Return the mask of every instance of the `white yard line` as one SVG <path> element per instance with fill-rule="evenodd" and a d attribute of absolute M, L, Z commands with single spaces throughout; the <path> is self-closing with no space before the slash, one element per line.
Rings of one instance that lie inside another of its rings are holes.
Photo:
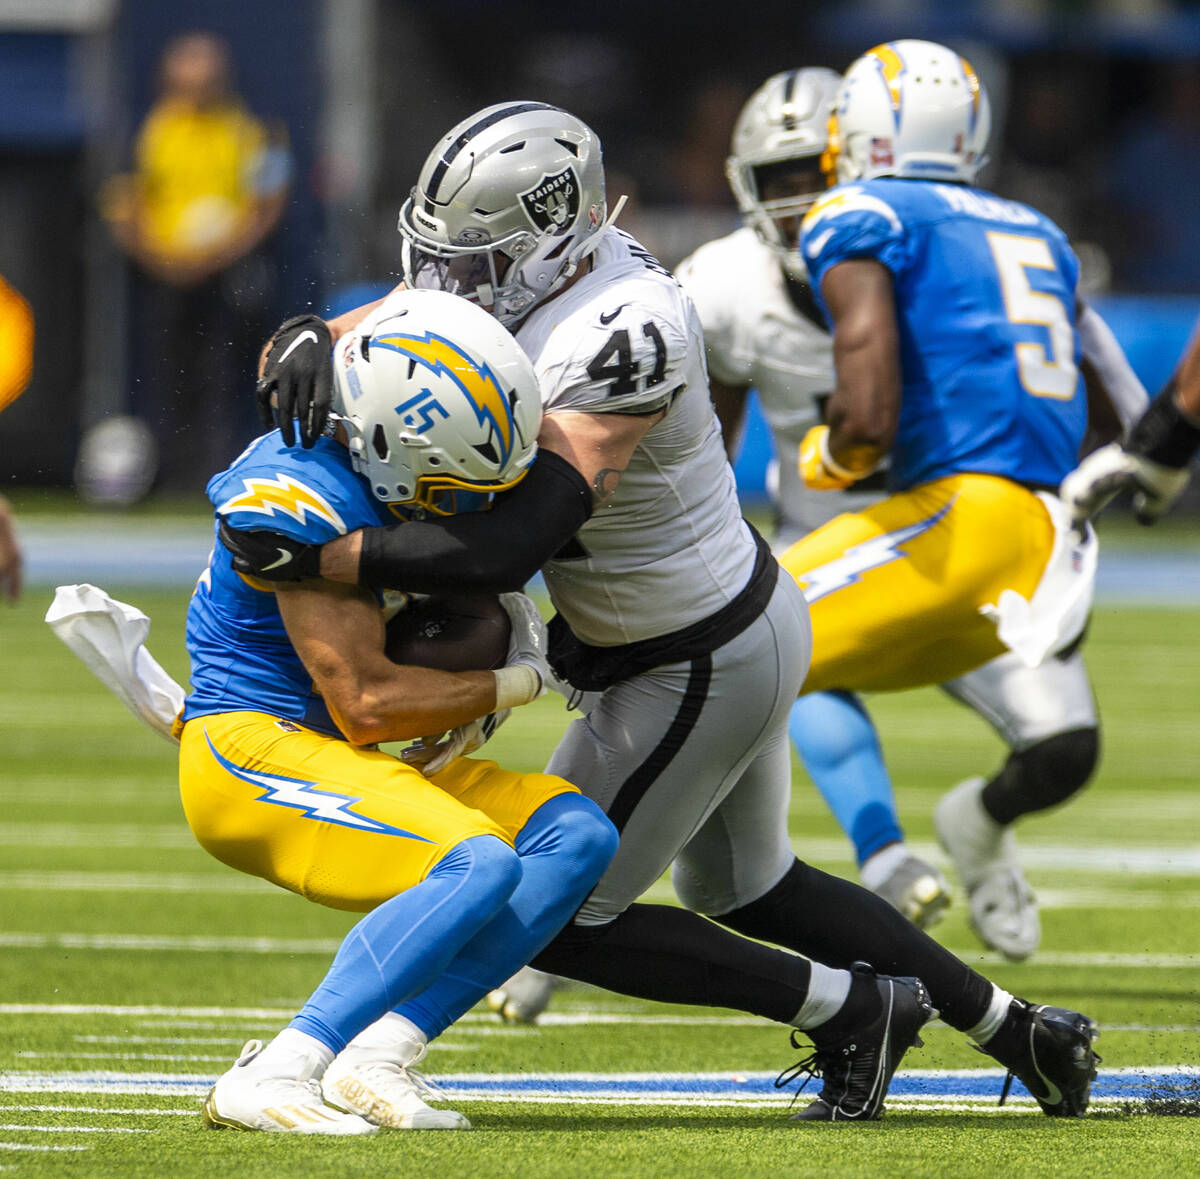
<path fill-rule="evenodd" d="M 230 1057 L 215 1055 L 188 1055 L 165 1053 L 82 1053 L 73 1051 L 57 1052 L 21 1051 L 15 1054 L 18 1059 L 43 1059 L 67 1061 L 78 1060 L 119 1061 L 153 1061 L 199 1063 L 227 1063 Z"/>
<path fill-rule="evenodd" d="M 243 1037 L 193 1037 L 90 1035 L 76 1035 L 72 1037 L 76 1043 L 130 1045 L 136 1044 L 155 1045 L 196 1046 L 203 1045 L 240 1047 L 244 1042 Z"/>
<path fill-rule="evenodd" d="M 5 1112 L 36 1113 L 67 1113 L 97 1115 L 128 1116 L 181 1116 L 194 1117 L 198 1111 L 195 1107 L 179 1109 L 159 1108 L 120 1108 L 66 1105 L 30 1104 L 14 1104 L 1 1107 Z"/>
<path fill-rule="evenodd" d="M 116 1133 L 131 1134 L 139 1134 L 152 1133 L 152 1130 L 145 1128 L 127 1128 L 83 1126 L 50 1125 L 44 1126 L 15 1123 L 13 1124 L 0 1124 L 0 1131 L 11 1132 L 60 1133 L 99 1133 L 112 1134 Z"/>

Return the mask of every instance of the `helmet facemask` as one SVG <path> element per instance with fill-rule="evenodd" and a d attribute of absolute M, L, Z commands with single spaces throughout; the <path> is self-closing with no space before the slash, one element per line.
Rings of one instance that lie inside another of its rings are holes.
<path fill-rule="evenodd" d="M 444 136 L 423 167 L 416 187 L 401 209 L 398 228 L 404 239 L 402 254 L 406 280 L 410 286 L 454 292 L 489 310 L 504 326 L 513 326 L 539 303 L 559 291 L 598 244 L 623 203 L 606 216 L 604 175 L 598 138 L 580 120 L 557 108 L 539 103 L 505 103 L 479 112 Z"/>
<path fill-rule="evenodd" d="M 745 224 L 750 226 L 793 278 L 805 279 L 806 271 L 798 246 L 801 219 L 826 188 L 817 164 L 825 147 L 825 133 L 830 104 L 840 78 L 833 71 L 819 68 L 788 71 L 769 78 L 747 101 L 735 125 L 725 171 Z"/>

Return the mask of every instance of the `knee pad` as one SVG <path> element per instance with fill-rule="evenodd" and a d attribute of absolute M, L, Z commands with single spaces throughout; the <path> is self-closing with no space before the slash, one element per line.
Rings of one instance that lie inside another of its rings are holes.
<path fill-rule="evenodd" d="M 523 869 L 517 852 L 501 839 L 491 835 L 477 835 L 454 846 L 430 870 L 428 877 L 460 876 L 481 892 L 511 895 L 521 880 Z"/>
<path fill-rule="evenodd" d="M 1021 816 L 1061 804 L 1080 790 L 1089 780 L 1097 764 L 1099 752 L 1099 730 L 1095 726 L 1065 731 L 1044 739 L 1025 749 L 1011 754 L 1000 773 L 985 786 L 981 798 L 985 810 L 996 822 L 1006 825 Z"/>
<path fill-rule="evenodd" d="M 1010 760 L 1019 762 L 1019 774 L 1032 784 L 1036 783 L 1040 797 L 1044 798 L 1047 806 L 1064 801 L 1086 784 L 1097 766 L 1099 751 L 1099 731 L 1097 727 L 1088 727 L 1055 734 L 1012 756 Z"/>
<path fill-rule="evenodd" d="M 554 855 L 562 865 L 562 871 L 580 880 L 589 879 L 593 884 L 604 871 L 616 853 L 620 837 L 615 827 L 597 804 L 581 794 L 566 792 L 549 800 L 536 810 L 523 827 L 516 840 L 517 851 L 521 856 Z"/>

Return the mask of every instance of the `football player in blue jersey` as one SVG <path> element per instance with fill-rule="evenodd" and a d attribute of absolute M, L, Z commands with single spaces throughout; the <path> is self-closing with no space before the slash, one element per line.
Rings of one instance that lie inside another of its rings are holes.
<path fill-rule="evenodd" d="M 801 249 L 833 324 L 837 384 L 825 424 L 811 430 L 802 447 L 801 467 L 809 487 L 852 487 L 890 453 L 889 498 L 873 508 L 841 517 L 791 548 L 781 562 L 804 586 L 814 614 L 814 658 L 805 691 L 900 688 L 955 679 L 1002 654 L 1026 667 L 1067 666 L 1087 618 L 1095 556 L 1094 536 L 1072 533 L 1069 516 L 1053 491 L 1076 460 L 1087 419 L 1087 399 L 1080 373 L 1080 334 L 1100 337 L 1088 357 L 1093 384 L 1112 399 L 1123 370 L 1118 348 L 1076 295 L 1077 264 L 1061 232 L 1038 212 L 971 187 L 988 135 L 988 98 L 970 65 L 951 50 L 925 42 L 902 41 L 874 48 L 848 70 L 834 104 L 827 166 L 841 183 L 806 216 Z M 1044 772 L 1031 773 L 1021 749 L 991 782 L 971 778 L 938 804 L 936 828 L 966 883 L 974 924 L 989 943 L 1019 959 L 1038 945 L 1036 908 L 1020 870 L 1009 825 L 1017 816 L 1061 802 L 1085 783 L 1095 758 L 1093 706 L 1085 689 L 1079 729 L 1065 731 Z"/>
<path fill-rule="evenodd" d="M 704 327 L 712 393 L 731 456 L 735 451 L 747 392 L 752 385 L 763 405 L 779 460 L 777 551 L 842 513 L 859 511 L 884 497 L 885 467 L 843 491 L 817 491 L 804 486 L 798 467 L 798 446 L 834 385 L 833 343 L 814 299 L 798 244 L 802 216 L 823 194 L 818 160 L 827 145 L 829 111 L 842 79 L 828 70 L 810 68 L 773 75 L 748 100 L 734 128 L 727 172 L 746 224 L 735 233 L 706 244 L 676 269 L 679 280 L 695 301 Z M 1010 755 L 989 784 L 974 778 L 959 793 L 982 796 L 990 817 L 1006 826 L 1019 816 L 1069 795 L 1088 780 L 1098 752 L 1098 719 L 1082 653 L 1074 650 L 1030 668 L 1011 651 L 942 687 L 992 724 L 1010 747 Z M 791 709 L 790 729 L 804 766 L 854 844 L 863 882 L 924 928 L 936 922 L 949 902 L 949 887 L 936 868 L 910 852 L 905 844 L 883 755 L 870 715 L 852 692 L 806 692 Z M 1013 958 L 1024 958 L 1037 947 L 1039 932 L 1037 909 L 1014 854 L 1000 859 L 986 847 L 981 860 L 963 864 L 974 924 L 985 943 Z M 1145 408 L 1147 396 L 1100 317 L 1088 309 L 1080 326 L 1081 366 L 1103 369 L 1104 382 L 1090 382 L 1089 434 L 1101 441 L 1132 424 Z M 676 865 L 676 876 L 685 887 L 695 856 L 687 852 Z"/>
<path fill-rule="evenodd" d="M 622 835 L 614 863 L 565 930 L 533 962 L 543 970 L 640 997 L 750 1011 L 809 1032 L 825 1085 L 798 1120 L 872 1120 L 879 1116 L 890 1075 L 927 1015 L 925 991 L 948 1024 L 962 1030 L 1024 1081 L 1050 1116 L 1081 1116 L 1095 1071 L 1094 1024 L 1077 1013 L 1025 1003 L 983 978 L 869 892 L 798 861 L 786 841 L 787 749 L 779 734 L 804 670 L 776 659 L 801 641 L 795 582 L 776 578 L 764 544 L 748 546 L 710 407 L 695 311 L 668 274 L 631 239 L 609 227 L 598 139 L 567 112 L 525 101 L 486 108 L 446 133 L 432 152 L 400 217 L 408 281 L 467 292 L 513 327 L 543 380 L 543 453 L 531 475 L 483 516 L 365 529 L 323 546 L 230 531 L 243 573 L 275 582 L 307 569 L 334 578 L 435 592 L 450 578 L 481 593 L 522 584 L 542 564 L 559 614 L 560 666 L 570 684 L 600 697 L 586 718 L 575 722 L 550 765 L 610 807 Z M 307 370 L 329 326 L 293 321 L 275 339 L 260 390 L 277 393 L 281 430 L 299 409 L 302 441 L 319 441 L 329 399 Z M 687 842 L 720 850 L 704 860 L 718 872 L 700 886 L 713 921 L 677 908 L 636 902 Z M 864 959 L 900 977 L 845 970 Z"/>
<path fill-rule="evenodd" d="M 181 796 L 189 825 L 200 844 L 219 860 L 321 904 L 367 915 L 350 931 L 324 980 L 285 1030 L 267 1045 L 252 1041 L 204 1102 L 209 1126 L 296 1133 L 365 1134 L 380 1128 L 467 1128 L 460 1113 L 426 1105 L 419 1077 L 410 1071 L 427 1042 L 541 949 L 569 918 L 605 869 L 616 849 L 616 831 L 597 806 L 560 777 L 507 772 L 492 762 L 456 756 L 481 746 L 495 719 L 542 692 L 544 631 L 533 605 L 516 593 L 501 598 L 513 622 L 507 664 L 496 671 L 451 672 L 394 664 L 385 653 L 384 595 L 319 579 L 272 586 L 236 573 L 221 531 L 268 529 L 299 540 L 324 541 L 353 529 L 456 508 L 518 483 L 533 460 L 541 412 L 538 384 L 529 360 L 493 317 L 450 294 L 406 291 L 395 295 L 339 344 L 333 361 L 342 414 L 336 433 L 307 450 L 288 449 L 276 431 L 258 439 L 207 486 L 218 520 L 218 541 L 188 610 L 187 637 L 193 687 L 179 720 Z M 377 743 L 426 738 L 400 758 L 380 750 Z"/>

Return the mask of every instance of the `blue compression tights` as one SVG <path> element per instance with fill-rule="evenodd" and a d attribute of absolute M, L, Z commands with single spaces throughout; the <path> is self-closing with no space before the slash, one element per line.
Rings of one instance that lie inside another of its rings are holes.
<path fill-rule="evenodd" d="M 573 792 L 555 797 L 538 809 L 518 836 L 515 851 L 493 836 L 480 836 L 459 844 L 438 862 L 422 882 L 377 907 L 354 927 L 340 948 L 327 976 L 290 1024 L 339 1052 L 357 1033 L 391 1009 L 398 1009 L 433 1038 L 540 950 L 576 910 L 616 852 L 617 832 L 595 804 Z"/>
<path fill-rule="evenodd" d="M 891 785 L 874 725 L 859 697 L 848 692 L 827 692 L 801 696 L 792 707 L 789 722 L 790 736 L 812 780 L 839 823 L 854 844 L 858 865 L 888 844 L 903 840 Z"/>
<path fill-rule="evenodd" d="M 354 1035 L 402 1001 L 424 989 L 444 971 L 460 948 L 499 912 L 521 881 L 521 865 L 518 856 L 505 842 L 491 835 L 481 835 L 456 845 L 437 863 L 422 882 L 378 906 L 354 926 L 342 944 L 324 980 L 290 1024 L 339 1052 Z"/>
<path fill-rule="evenodd" d="M 501 910 L 460 952 L 431 987 L 397 1009 L 433 1039 L 494 988 L 534 957 L 573 915 L 607 867 L 617 849 L 618 833 L 599 808 L 580 794 L 561 794 L 542 805 L 527 822 L 515 841 L 523 872 L 521 882 Z"/>

